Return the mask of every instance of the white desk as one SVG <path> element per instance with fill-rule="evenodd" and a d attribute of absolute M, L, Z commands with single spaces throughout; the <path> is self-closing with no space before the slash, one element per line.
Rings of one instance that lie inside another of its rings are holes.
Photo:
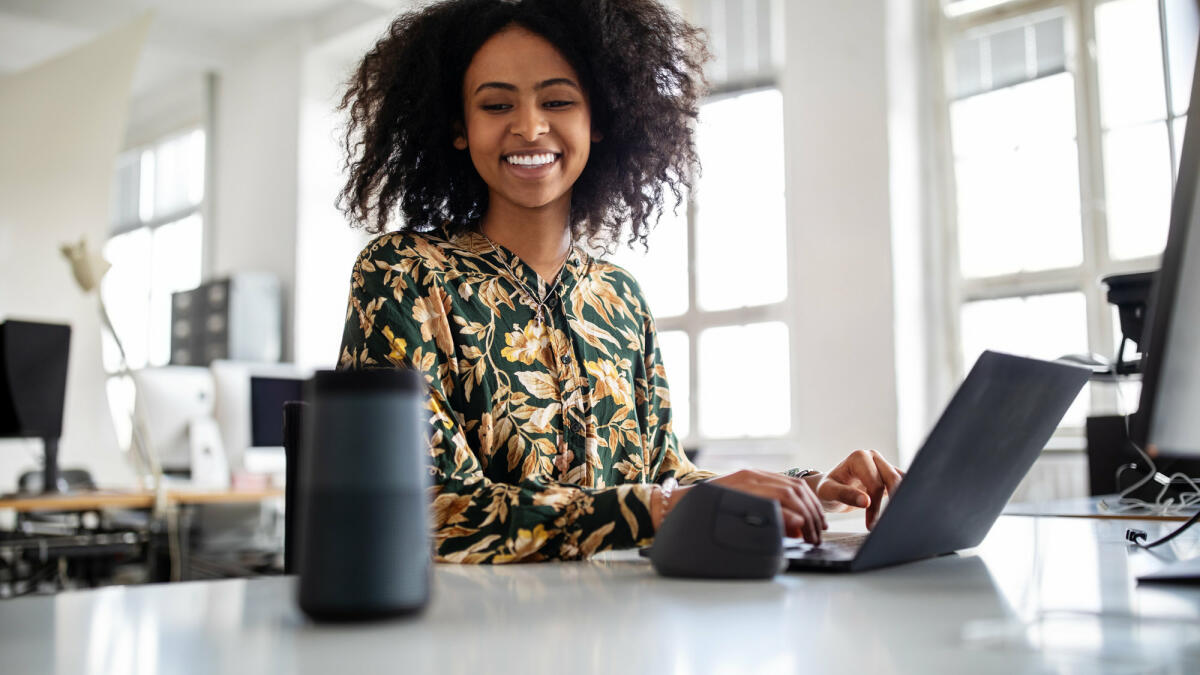
<path fill-rule="evenodd" d="M 1121 541 L 1126 522 L 1003 516 L 979 550 L 858 575 L 784 574 L 769 582 L 680 581 L 658 578 L 646 562 L 624 552 L 588 562 L 493 567 L 437 566 L 432 606 L 419 618 L 353 626 L 318 626 L 307 621 L 293 605 L 294 578 L 282 577 L 103 589 L 0 602 L 0 657 L 4 673 L 223 673 L 508 672 L 601 673 L 784 672 L 849 673 L 1200 672 L 1200 588 L 1137 586 L 1134 576 L 1161 564 L 1151 552 L 1129 550 Z M 1186 533 L 1167 557 L 1200 555 L 1200 533 Z M 1167 524 L 1145 523 L 1153 537 Z"/>

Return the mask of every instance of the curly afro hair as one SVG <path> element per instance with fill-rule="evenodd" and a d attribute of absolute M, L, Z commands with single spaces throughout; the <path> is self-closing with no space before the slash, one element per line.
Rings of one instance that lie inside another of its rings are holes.
<path fill-rule="evenodd" d="M 399 228 L 423 231 L 445 226 L 453 232 L 475 227 L 488 208 L 488 188 L 473 167 L 468 152 L 455 150 L 451 145 L 463 123 L 462 81 L 472 57 L 491 36 L 512 25 L 530 30 L 554 45 L 578 74 L 589 99 L 594 127 L 604 138 L 593 146 L 587 165 L 573 187 L 570 222 L 573 232 L 597 243 L 644 242 L 662 213 L 668 191 L 678 209 L 699 168 L 691 126 L 706 86 L 701 69 L 708 56 L 702 33 L 654 0 L 448 0 L 399 16 L 363 59 L 350 80 L 339 109 L 350 111 L 345 136 L 347 180 L 337 202 L 354 224 L 374 233 L 386 231 L 398 201 L 404 221 Z"/>

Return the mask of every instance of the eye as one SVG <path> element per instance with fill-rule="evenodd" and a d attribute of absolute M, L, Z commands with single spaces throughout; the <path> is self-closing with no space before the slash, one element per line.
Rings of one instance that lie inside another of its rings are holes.
<path fill-rule="evenodd" d="M 502 103 L 495 103 L 491 104 L 486 104 L 479 106 L 484 110 L 490 112 L 497 112 L 506 110 L 512 107 L 510 104 Z"/>
<path fill-rule="evenodd" d="M 554 100 L 552 101 L 548 101 L 543 105 L 548 108 L 560 108 L 567 107 L 574 104 L 576 102 L 569 100 Z"/>

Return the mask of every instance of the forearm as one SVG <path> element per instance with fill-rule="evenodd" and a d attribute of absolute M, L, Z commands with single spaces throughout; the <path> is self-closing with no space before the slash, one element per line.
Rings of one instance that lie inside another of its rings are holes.
<path fill-rule="evenodd" d="M 632 547 L 647 543 L 652 535 L 652 496 L 658 486 L 637 484 L 598 489 L 527 481 L 514 485 L 481 480 L 470 485 L 451 481 L 440 486 L 432 508 L 436 560 L 444 562 L 501 564 L 505 563 L 584 559 L 599 551 Z"/>

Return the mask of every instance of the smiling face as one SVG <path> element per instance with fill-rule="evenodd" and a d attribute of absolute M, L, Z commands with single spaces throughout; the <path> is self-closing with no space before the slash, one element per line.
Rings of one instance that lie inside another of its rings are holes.
<path fill-rule="evenodd" d="M 464 133 L 454 140 L 455 148 L 469 151 L 474 167 L 489 188 L 489 208 L 528 210 L 561 209 L 564 217 L 569 213 L 571 189 L 586 165 L 592 140 L 598 140 L 591 127 L 590 109 L 576 72 L 547 40 L 525 29 L 511 26 L 494 35 L 476 52 L 464 76 Z"/>

